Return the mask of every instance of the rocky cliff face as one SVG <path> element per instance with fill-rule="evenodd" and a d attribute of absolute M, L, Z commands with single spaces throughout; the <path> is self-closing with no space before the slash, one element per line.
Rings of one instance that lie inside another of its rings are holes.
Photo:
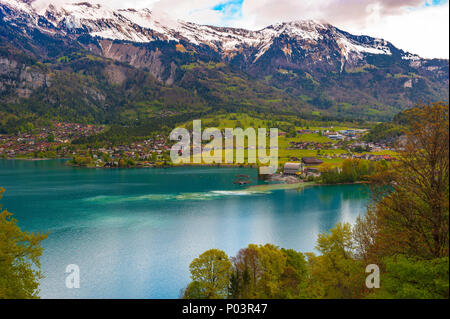
<path fill-rule="evenodd" d="M 51 80 L 50 75 L 38 69 L 21 64 L 14 59 L 4 58 L 0 58 L 0 94 L 9 95 L 9 101 L 17 102 L 22 98 L 29 98 L 33 91 L 34 91 L 43 87 L 51 86 Z"/>

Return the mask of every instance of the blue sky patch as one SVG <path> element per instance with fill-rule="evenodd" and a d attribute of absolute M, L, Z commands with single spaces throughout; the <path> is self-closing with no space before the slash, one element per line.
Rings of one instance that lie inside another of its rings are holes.
<path fill-rule="evenodd" d="M 211 8 L 215 11 L 220 12 L 223 16 L 225 21 L 226 20 L 227 20 L 239 18 L 242 16 L 242 7 L 244 0 L 228 0 L 230 1 L 225 1 Z"/>
<path fill-rule="evenodd" d="M 432 0 L 431 3 L 426 2 L 425 6 L 437 6 L 446 4 L 449 1 L 447 0 Z"/>

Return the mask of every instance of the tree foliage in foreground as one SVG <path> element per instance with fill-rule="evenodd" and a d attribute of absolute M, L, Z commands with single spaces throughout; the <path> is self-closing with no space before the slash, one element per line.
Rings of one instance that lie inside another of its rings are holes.
<path fill-rule="evenodd" d="M 297 298 L 299 292 L 307 281 L 306 274 L 306 261 L 303 254 L 292 250 L 281 249 L 271 244 L 261 245 L 252 245 L 240 250 L 236 257 L 229 259 L 223 251 L 215 249 L 207 251 L 194 260 L 190 267 L 192 281 L 185 290 L 183 297 L 191 299 L 227 298 Z"/>
<path fill-rule="evenodd" d="M 449 104 L 435 103 L 430 105 L 424 105 L 405 112 L 409 123 L 405 141 L 398 146 L 399 162 L 378 171 L 372 178 L 373 186 L 373 200 L 365 216 L 359 217 L 353 227 L 349 224 L 338 224 L 329 232 L 318 235 L 316 250 L 321 254 L 305 253 L 282 249 L 269 244 L 264 246 L 250 245 L 232 258 L 232 273 L 228 277 L 228 297 L 233 298 L 414 298 L 449 299 L 449 163 Z M 366 288 L 366 266 L 370 264 L 376 264 L 380 270 L 380 288 Z M 344 174 L 349 176 L 353 172 L 366 170 L 349 162 Z M 196 298 L 208 298 L 214 294 L 195 295 Z M 185 293 L 184 298 L 194 298 L 191 294 Z"/>
<path fill-rule="evenodd" d="M 398 164 L 388 171 L 374 178 L 373 192 L 375 205 L 370 208 L 373 212 L 365 217 L 361 227 L 367 233 L 372 233 L 365 241 L 369 244 L 364 247 L 364 255 L 369 259 L 379 260 L 384 257 L 400 254 L 428 259 L 448 257 L 449 249 L 449 113 L 448 104 L 437 103 L 413 109 L 407 112 L 410 123 L 410 129 L 407 133 L 406 141 L 397 149 L 400 155 Z M 374 228 L 375 232 L 367 228 Z"/>
<path fill-rule="evenodd" d="M 328 233 L 319 234 L 316 249 L 322 254 L 318 256 L 312 253 L 308 253 L 309 268 L 312 281 L 310 285 L 315 291 L 315 297 L 322 298 L 331 298 L 335 299 L 342 298 L 348 299 L 361 297 L 363 292 L 365 275 L 364 272 L 364 266 L 361 261 L 356 259 L 354 253 L 355 249 L 352 237 L 352 229 L 350 224 L 339 224 Z"/>
<path fill-rule="evenodd" d="M 41 242 L 47 238 L 47 234 L 35 234 L 24 232 L 17 226 L 17 222 L 7 210 L 2 211 L 0 205 L 0 299 L 19 299 L 38 298 L 38 293 L 39 279 L 43 278 L 40 269 L 40 258 L 42 251 Z M 0 200 L 5 189 L 0 188 Z"/>
<path fill-rule="evenodd" d="M 187 288 L 184 294 L 191 297 L 189 298 L 198 299 L 205 298 L 209 299 L 216 298 L 223 298 L 227 297 L 229 280 L 232 266 L 227 255 L 222 251 L 216 249 L 212 249 L 203 253 L 190 264 L 191 277 L 193 281 Z"/>
<path fill-rule="evenodd" d="M 425 260 L 415 257 L 407 257 L 399 254 L 398 256 L 386 257 L 383 262 L 386 268 L 383 278 L 383 284 L 381 288 L 367 297 L 371 298 L 394 299 L 449 299 L 449 258 L 447 257 Z"/>

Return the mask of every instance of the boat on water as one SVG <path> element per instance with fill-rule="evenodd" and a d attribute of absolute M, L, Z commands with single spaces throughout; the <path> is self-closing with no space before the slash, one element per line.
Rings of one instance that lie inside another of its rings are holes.
<path fill-rule="evenodd" d="M 247 185 L 251 183 L 251 180 L 249 176 L 247 175 L 237 175 L 235 176 L 236 178 L 234 182 L 233 182 L 234 184 L 243 185 Z"/>

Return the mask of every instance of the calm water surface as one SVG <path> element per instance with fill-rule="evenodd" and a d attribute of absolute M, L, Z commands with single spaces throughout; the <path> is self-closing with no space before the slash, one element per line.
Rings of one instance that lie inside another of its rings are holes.
<path fill-rule="evenodd" d="M 0 160 L 0 186 L 7 190 L 2 201 L 3 207 L 14 213 L 22 229 L 29 231 L 49 231 L 50 235 L 43 245 L 45 250 L 41 260 L 45 278 L 41 283 L 41 298 L 178 298 L 180 290 L 189 282 L 188 267 L 193 258 L 211 247 L 221 249 L 232 255 L 250 243 L 262 244 L 270 243 L 304 252 L 313 251 L 318 234 L 333 227 L 338 222 L 354 222 L 357 216 L 364 213 L 368 198 L 367 189 L 357 185 L 345 185 L 312 187 L 301 190 L 283 190 L 268 192 L 253 192 L 232 183 L 236 174 L 248 174 L 256 180 L 257 171 L 253 169 L 211 168 L 132 169 L 84 169 L 65 166 L 63 161 L 26 161 Z M 80 267 L 81 289 L 66 289 L 65 284 L 65 269 L 68 264 L 76 264 Z"/>

